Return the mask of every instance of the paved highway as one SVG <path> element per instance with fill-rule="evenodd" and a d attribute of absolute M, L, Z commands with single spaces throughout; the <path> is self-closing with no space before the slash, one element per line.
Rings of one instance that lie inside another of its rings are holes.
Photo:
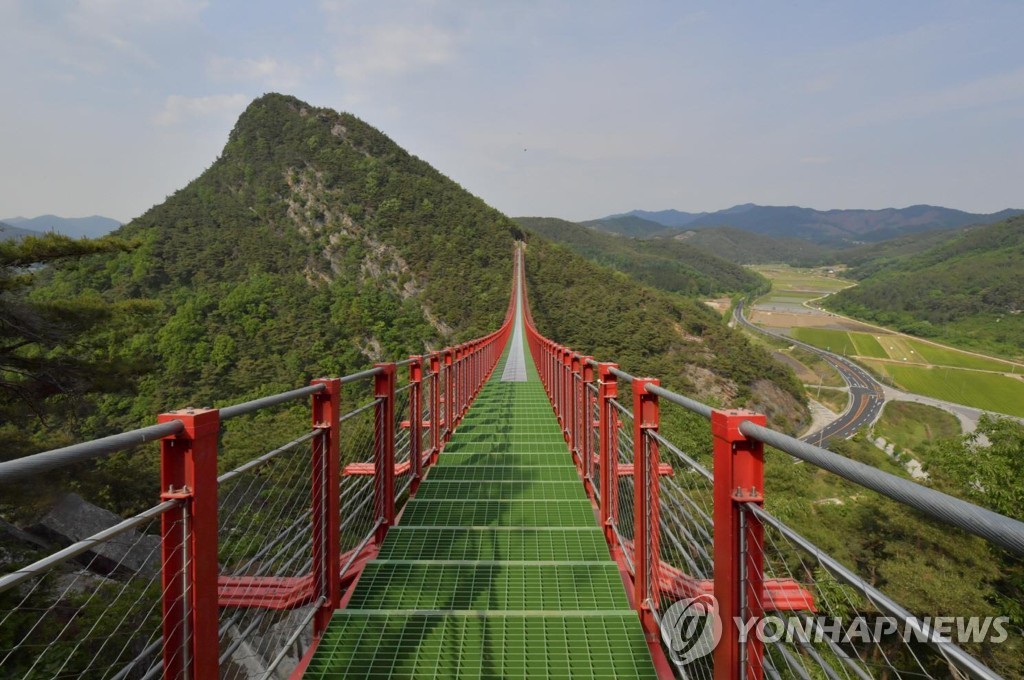
<path fill-rule="evenodd" d="M 743 301 L 734 308 L 734 318 L 736 322 L 754 331 L 777 337 L 820 356 L 837 370 L 849 387 L 851 398 L 847 410 L 838 418 L 823 428 L 805 435 L 802 439 L 810 443 L 821 445 L 834 437 L 850 438 L 861 427 L 872 424 L 878 417 L 885 402 L 885 398 L 882 385 L 865 370 L 846 358 L 804 343 L 778 332 L 768 330 L 750 323 L 743 314 Z"/>

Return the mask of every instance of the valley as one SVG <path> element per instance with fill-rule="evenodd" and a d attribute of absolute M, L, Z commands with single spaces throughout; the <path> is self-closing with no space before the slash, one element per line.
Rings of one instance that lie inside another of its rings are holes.
<path fill-rule="evenodd" d="M 866 368 L 885 391 L 887 401 L 912 399 L 907 393 L 930 399 L 932 404 L 955 414 L 971 431 L 982 411 L 1024 418 L 1024 364 L 955 348 L 847 317 L 825 309 L 823 305 L 830 295 L 853 288 L 857 283 L 838 277 L 839 268 L 800 268 L 783 265 L 765 265 L 750 267 L 773 282 L 771 291 L 755 300 L 748 317 L 758 327 L 857 362 Z"/>

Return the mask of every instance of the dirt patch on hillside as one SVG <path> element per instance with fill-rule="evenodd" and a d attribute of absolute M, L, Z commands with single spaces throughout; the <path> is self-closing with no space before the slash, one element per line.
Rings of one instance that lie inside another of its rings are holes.
<path fill-rule="evenodd" d="M 705 300 L 704 303 L 714 309 L 720 314 L 724 314 L 729 310 L 732 305 L 732 299 L 729 297 L 723 297 L 721 298 Z"/>
<path fill-rule="evenodd" d="M 771 353 L 775 359 L 792 369 L 800 381 L 804 383 L 817 383 L 819 379 L 818 375 L 812 370 L 802 363 L 794 358 L 782 352 L 776 351 Z"/>

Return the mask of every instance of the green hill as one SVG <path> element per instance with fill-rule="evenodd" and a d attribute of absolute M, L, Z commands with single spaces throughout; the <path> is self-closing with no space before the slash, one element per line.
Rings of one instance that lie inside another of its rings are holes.
<path fill-rule="evenodd" d="M 941 338 L 954 344 L 991 351 L 1020 358 L 1024 339 L 1024 217 L 1015 217 L 997 224 L 966 230 L 923 252 L 901 257 L 884 256 L 863 263 L 850 272 L 861 280 L 859 285 L 830 297 L 828 303 L 832 309 L 925 337 Z"/>
<path fill-rule="evenodd" d="M 757 274 L 685 242 L 671 239 L 640 240 L 600 232 L 575 223 L 553 218 L 522 217 L 515 219 L 522 227 L 551 240 L 565 245 L 590 260 L 626 273 L 644 283 L 665 290 L 684 294 L 709 296 L 735 292 L 753 292 L 766 288 L 767 282 Z"/>
<path fill-rule="evenodd" d="M 622 215 L 581 222 L 582 226 L 599 231 L 623 236 L 639 238 L 648 238 L 658 235 L 677 231 L 676 229 L 670 228 L 653 221 L 630 215 Z"/>
<path fill-rule="evenodd" d="M 157 412 L 187 405 L 222 405 L 295 387 L 318 375 L 343 375 L 382 361 L 438 348 L 490 331 L 499 324 L 508 303 L 513 244 L 524 236 L 520 227 L 354 116 L 313 107 L 291 97 L 273 94 L 255 100 L 238 120 L 220 157 L 197 179 L 115 233 L 140 244 L 133 252 L 94 256 L 40 273 L 43 282 L 32 293 L 39 299 L 151 300 L 157 309 L 145 323 L 101 329 L 90 340 L 89 351 L 112 359 L 125 358 L 150 370 L 123 391 L 60 404 L 60 417 L 30 426 L 47 431 L 35 441 L 80 440 L 150 423 Z M 652 291 L 531 235 L 529 265 L 557 260 L 565 271 L 581 271 L 580 278 L 569 282 L 542 275 L 534 278 L 539 314 L 552 331 L 575 330 L 557 338 L 608 351 L 633 348 L 621 358 L 624 368 L 660 374 L 675 386 L 704 390 L 696 396 L 732 404 L 762 405 L 789 423 L 804 418 L 799 389 L 791 375 L 729 328 L 704 305 Z M 578 322 L 581 317 L 598 318 L 609 310 L 628 310 L 618 322 L 599 325 Z M 256 450 L 265 437 L 253 429 L 242 446 Z M 111 471 L 110 486 L 123 483 L 125 469 Z M 151 467 L 130 477 L 141 480 L 155 472 Z M 547 304 L 564 294 L 572 304 Z M 296 423 L 309 416 L 296 407 Z"/>
<path fill-rule="evenodd" d="M 718 257 L 739 264 L 759 264 L 784 263 L 796 266 L 805 266 L 818 264 L 827 259 L 829 250 L 812 242 L 795 238 L 769 236 L 731 227 L 711 227 L 682 232 L 673 238 L 712 253 Z"/>

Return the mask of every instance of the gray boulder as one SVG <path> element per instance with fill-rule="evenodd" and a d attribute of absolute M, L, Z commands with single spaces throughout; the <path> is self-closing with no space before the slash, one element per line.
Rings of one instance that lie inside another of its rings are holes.
<path fill-rule="evenodd" d="M 77 559 L 91 571 L 112 575 L 122 574 L 127 575 L 152 576 L 160 571 L 160 539 L 156 536 L 144 534 L 132 529 L 96 545 Z M 32 528 L 32 532 L 44 536 L 64 547 L 87 538 L 122 521 L 121 517 L 86 501 L 76 494 L 67 494 Z"/>

